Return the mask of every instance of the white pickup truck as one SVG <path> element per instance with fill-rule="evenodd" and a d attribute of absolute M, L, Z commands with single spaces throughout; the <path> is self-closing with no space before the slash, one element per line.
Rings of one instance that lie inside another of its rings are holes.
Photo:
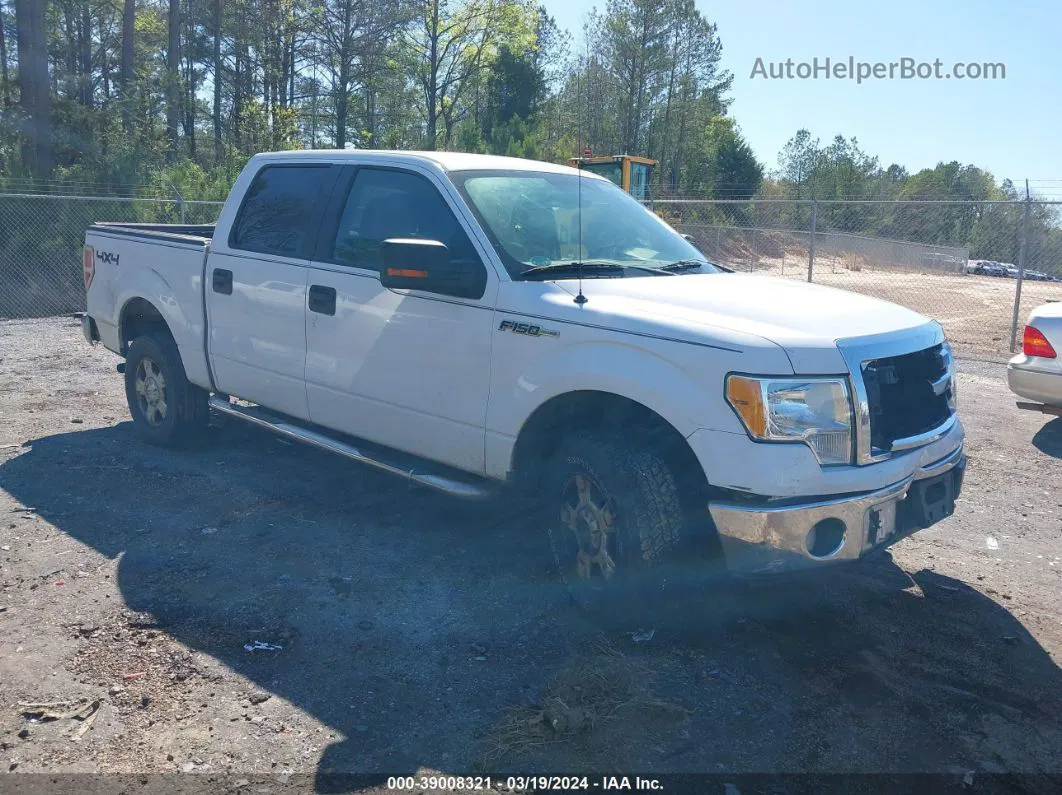
<path fill-rule="evenodd" d="M 602 178 L 548 163 L 461 153 L 305 151 L 256 155 L 242 171 L 215 226 L 94 225 L 87 233 L 83 264 L 87 294 L 84 336 L 119 354 L 134 428 L 151 443 L 182 444 L 202 434 L 212 409 L 461 497 L 483 497 L 503 485 L 537 499 L 565 579 L 610 585 L 663 568 L 661 562 L 699 538 L 735 572 L 767 572 L 857 559 L 952 514 L 966 467 L 950 349 L 939 324 L 897 305 L 813 284 L 735 273 L 706 261 L 696 248 L 650 211 Z"/>

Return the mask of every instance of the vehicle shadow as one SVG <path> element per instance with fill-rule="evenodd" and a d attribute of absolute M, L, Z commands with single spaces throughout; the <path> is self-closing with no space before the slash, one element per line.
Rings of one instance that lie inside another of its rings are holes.
<path fill-rule="evenodd" d="M 1062 417 L 1058 417 L 1044 424 L 1035 434 L 1032 441 L 1034 446 L 1042 452 L 1056 458 L 1062 458 Z"/>
<path fill-rule="evenodd" d="M 962 775 L 964 770 L 1057 774 L 1062 736 L 1062 675 L 1048 654 L 1008 611 L 961 581 L 925 570 L 908 575 L 886 557 L 873 564 L 770 583 L 687 586 L 661 601 L 651 638 L 636 643 L 620 622 L 598 622 L 572 606 L 552 576 L 547 545 L 513 516 L 504 503 L 469 504 L 417 490 L 321 452 L 281 442 L 256 429 L 228 426 L 203 450 L 175 453 L 142 446 L 126 425 L 39 438 L 0 468 L 0 486 L 61 531 L 118 562 L 117 584 L 134 624 L 160 629 L 332 727 L 340 738 L 320 755 L 318 789 L 333 789 L 335 773 L 409 774 L 423 768 L 447 771 L 800 772 L 931 771 Z M 587 720 L 565 732 L 549 714 L 551 702 L 576 699 Z M 177 690 L 203 675 L 191 663 Z M 256 641 L 282 649 L 246 651 Z"/>

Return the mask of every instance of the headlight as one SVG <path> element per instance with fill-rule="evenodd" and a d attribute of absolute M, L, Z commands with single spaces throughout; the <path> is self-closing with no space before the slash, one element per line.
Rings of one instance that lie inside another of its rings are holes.
<path fill-rule="evenodd" d="M 727 400 L 753 438 L 764 441 L 801 442 L 810 446 L 820 464 L 850 464 L 852 456 L 852 413 L 847 381 L 841 378 L 757 378 L 730 374 L 727 379 Z"/>
<path fill-rule="evenodd" d="M 946 341 L 942 344 L 941 353 L 942 361 L 944 368 L 950 376 L 948 400 L 948 406 L 953 414 L 957 409 L 957 381 L 954 366 L 954 357 L 951 345 Z"/>

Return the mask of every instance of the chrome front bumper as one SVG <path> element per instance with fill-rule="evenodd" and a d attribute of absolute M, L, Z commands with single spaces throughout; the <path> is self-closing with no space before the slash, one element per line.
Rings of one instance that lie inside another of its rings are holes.
<path fill-rule="evenodd" d="M 730 571 L 746 573 L 769 573 L 858 559 L 875 550 L 883 548 L 949 514 L 961 489 L 966 458 L 961 445 L 940 459 L 919 469 L 903 480 L 876 491 L 808 502 L 788 500 L 769 500 L 760 502 L 710 501 L 709 510 L 723 547 Z M 941 495 L 947 505 L 928 507 L 928 497 Z"/>

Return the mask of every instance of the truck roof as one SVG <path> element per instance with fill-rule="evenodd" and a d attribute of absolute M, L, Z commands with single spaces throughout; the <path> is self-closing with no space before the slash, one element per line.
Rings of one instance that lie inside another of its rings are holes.
<path fill-rule="evenodd" d="M 515 170 L 577 174 L 577 170 L 568 166 L 533 160 L 503 156 L 457 152 L 345 149 L 321 149 L 272 152 L 256 154 L 255 158 L 272 162 L 325 157 L 333 161 L 349 159 L 356 162 L 389 161 L 404 161 L 413 163 L 432 164 L 446 171 L 489 170 Z M 595 176 L 584 172 L 587 177 Z"/>

